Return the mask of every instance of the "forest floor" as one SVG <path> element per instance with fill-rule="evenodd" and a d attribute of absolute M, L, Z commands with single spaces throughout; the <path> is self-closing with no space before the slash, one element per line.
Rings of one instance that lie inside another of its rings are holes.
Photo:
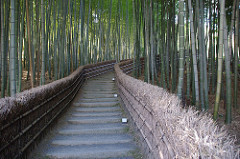
<path fill-rule="evenodd" d="M 226 93 L 222 93 L 222 95 L 219 108 L 219 116 L 216 122 L 218 123 L 216 124 L 220 127 L 224 126 L 230 135 L 231 136 L 236 139 L 236 140 L 235 144 L 239 146 L 240 146 L 240 79 L 238 79 L 238 99 L 237 104 L 239 108 L 232 108 L 232 120 L 231 124 L 226 124 L 225 121 L 225 116 L 226 108 L 224 100 Z M 209 93 L 209 108 L 207 112 L 208 113 L 212 115 L 213 115 L 216 95 L 214 94 Z M 192 102 L 190 101 L 192 100 L 186 100 L 185 98 L 185 102 L 184 102 L 186 106 L 190 106 Z M 234 77 L 232 77 L 232 97 L 234 97 L 233 93 L 234 91 L 234 86 L 233 80 L 234 82 Z M 223 86 L 225 92 L 225 76 L 222 77 L 223 81 Z M 139 77 L 140 80 L 144 81 L 144 75 L 143 75 Z M 171 85 L 170 84 L 168 91 L 169 93 L 170 91 Z M 186 80 L 185 81 L 184 85 L 186 88 Z M 155 80 L 155 85 L 157 85 L 157 83 Z M 213 89 L 211 88 L 211 84 L 209 90 Z M 186 74 L 184 78 L 187 79 L 186 78 Z M 171 83 L 171 81 L 168 82 Z M 185 90 L 187 89 L 185 88 L 184 88 Z M 159 74 L 158 76 L 160 76 Z M 159 77 L 158 79 L 160 79 Z M 174 93 L 176 93 L 175 91 Z M 233 101 L 233 98 L 232 99 Z"/>
<path fill-rule="evenodd" d="M 28 72 L 27 70 L 23 70 L 22 79 L 22 81 L 21 92 L 27 90 L 31 89 L 31 84 L 30 77 L 28 77 Z M 45 79 L 45 84 L 46 84 L 50 83 L 54 81 L 54 78 L 50 79 L 49 78 L 48 74 L 46 72 Z M 40 78 L 37 78 L 36 76 L 34 87 L 36 87 L 40 86 Z M 6 97 L 9 96 L 8 93 L 7 88 L 5 91 L 5 95 Z M 0 90 L 1 92 L 1 87 Z"/>
<path fill-rule="evenodd" d="M 31 89 L 31 85 L 30 76 L 27 80 L 27 71 L 23 71 L 22 84 L 22 91 L 26 90 Z M 47 72 L 45 75 L 45 84 L 46 84 L 50 83 L 54 81 L 54 77 L 53 76 L 50 80 Z M 40 86 L 40 78 L 36 78 L 35 81 L 34 87 Z"/>

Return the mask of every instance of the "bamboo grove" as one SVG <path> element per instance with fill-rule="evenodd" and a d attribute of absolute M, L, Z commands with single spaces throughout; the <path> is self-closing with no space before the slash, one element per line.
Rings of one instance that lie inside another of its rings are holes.
<path fill-rule="evenodd" d="M 214 119 L 217 119 L 220 101 L 224 101 L 226 113 L 226 122 L 230 124 L 232 108 L 239 109 L 238 93 L 239 73 L 239 52 L 238 48 L 239 32 L 239 0 L 228 1 L 222 0 L 169 0 L 165 1 L 155 0 L 1 0 L 1 33 L 0 46 L 1 52 L 0 56 L 1 86 L 1 97 L 14 96 L 18 92 L 22 91 L 23 71 L 27 71 L 27 80 L 30 79 L 32 87 L 45 84 L 47 78 L 56 80 L 65 77 L 75 70 L 78 66 L 113 59 L 119 60 L 133 58 L 135 66 L 134 74 L 136 78 L 144 77 L 145 82 L 156 84 L 178 95 L 184 102 L 189 101 L 200 110 L 204 111 L 210 109 L 209 95 L 215 95 L 214 114 Z M 145 62 L 144 69 L 140 66 L 140 57 L 144 57 Z"/>

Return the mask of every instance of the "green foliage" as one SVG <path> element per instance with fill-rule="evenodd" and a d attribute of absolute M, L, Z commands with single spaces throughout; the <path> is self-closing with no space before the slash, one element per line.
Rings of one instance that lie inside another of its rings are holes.
<path fill-rule="evenodd" d="M 26 4 L 26 0 L 18 0 L 16 6 L 18 15 L 15 21 L 19 32 L 13 32 L 14 30 L 9 28 L 15 24 L 10 24 L 13 20 L 10 13 L 10 1 L 1 1 L 1 36 L 1 96 L 5 97 L 5 92 L 8 88 L 10 67 L 14 68 L 10 60 L 18 59 L 18 68 L 15 69 L 18 82 L 17 85 L 18 93 L 21 89 L 22 72 L 27 71 L 30 76 L 30 55 L 32 55 L 33 66 L 33 70 L 36 70 L 36 80 L 41 76 L 41 84 L 44 84 L 46 79 L 54 76 L 55 80 L 62 78 L 75 70 L 80 65 L 114 59 L 121 60 L 127 58 L 134 57 L 135 76 L 139 77 L 144 69 L 145 81 L 154 83 L 153 78 L 156 78 L 158 84 L 172 92 L 176 92 L 177 85 L 179 97 L 185 97 L 185 92 L 190 100 L 197 105 L 203 103 L 203 109 L 208 109 L 208 88 L 212 88 L 211 92 L 215 94 L 217 83 L 217 71 L 218 67 L 217 57 L 219 57 L 219 34 L 221 25 L 220 21 L 219 1 L 213 1 L 178 1 L 130 0 L 71 0 L 67 1 L 47 0 L 28 0 L 29 4 L 29 16 L 30 28 L 27 27 Z M 238 21 L 231 27 L 233 11 L 233 5 L 235 1 L 226 1 L 225 8 L 228 33 L 231 28 L 238 28 Z M 239 69 L 237 50 L 233 50 L 233 57 L 235 57 L 234 67 Z M 12 33 L 16 34 L 17 41 L 14 46 L 10 45 Z M 19 49 L 13 52 L 18 56 L 14 58 L 9 50 L 14 47 Z M 142 56 L 145 60 L 145 67 L 141 69 L 140 62 Z M 237 105 L 237 85 L 235 89 L 234 97 L 235 105 Z M 159 63 L 155 64 L 155 55 L 159 55 Z M 181 14 L 184 10 L 188 9 L 188 12 L 193 14 Z M 203 26 L 208 26 L 209 31 L 205 37 L 207 29 Z M 185 22 L 193 16 L 189 23 Z M 29 54 L 29 45 L 32 53 L 33 54 Z M 237 76 L 235 76 L 235 82 L 237 82 Z M 192 7 L 188 8 L 190 2 Z M 225 59 L 225 52 L 222 58 Z M 186 53 L 186 49 L 191 51 Z M 240 0 L 236 0 L 238 4 Z M 207 80 L 212 81 L 207 83 Z"/>

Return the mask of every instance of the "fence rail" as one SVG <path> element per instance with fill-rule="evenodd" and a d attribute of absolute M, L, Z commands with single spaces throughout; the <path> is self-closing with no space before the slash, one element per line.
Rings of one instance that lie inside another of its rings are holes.
<path fill-rule="evenodd" d="M 169 154 L 167 158 L 174 158 L 174 153 L 167 140 L 166 136 L 164 136 L 164 133 L 158 125 L 157 121 L 154 116 L 155 116 L 155 114 L 152 108 L 147 105 L 148 104 L 143 102 L 145 101 L 136 96 L 135 92 L 131 91 L 126 84 L 127 80 L 125 81 L 122 76 L 124 72 L 125 73 L 128 74 L 132 72 L 135 68 L 133 66 L 133 60 L 128 60 L 130 61 L 125 61 L 119 64 L 120 65 L 115 65 L 115 69 L 117 80 L 120 96 L 124 105 L 129 113 L 129 116 L 133 122 L 140 134 L 141 143 L 142 149 L 147 158 L 158 158 L 159 148 L 161 147 L 163 151 L 168 152 L 165 154 Z M 158 143 L 159 139 L 161 139 L 166 143 Z M 144 66 L 144 62 L 145 61 L 141 60 L 141 66 Z M 160 132 L 157 137 L 155 132 Z"/>
<path fill-rule="evenodd" d="M 16 98 L 7 97 L 9 98 L 0 99 L 0 159 L 11 158 L 26 158 L 28 152 L 46 131 L 53 122 L 66 110 L 85 80 L 99 75 L 115 69 L 120 96 L 129 114 L 129 117 L 133 122 L 140 135 L 142 148 L 148 158 L 155 159 L 164 158 L 239 158 L 239 151 L 234 144 L 234 140 L 230 137 L 212 121 L 210 117 L 199 112 L 193 109 L 184 110 L 181 106 L 181 102 L 176 96 L 172 95 L 161 88 L 145 83 L 127 75 L 139 67 L 135 65 L 133 60 L 126 60 L 116 64 L 114 60 L 80 67 L 69 76 L 49 84 L 19 93 Z M 140 69 L 144 68 L 144 60 L 142 57 L 140 60 Z M 156 64 L 159 64 L 159 58 L 156 58 Z M 206 136 L 208 137 L 206 142 Z"/>
<path fill-rule="evenodd" d="M 62 114 L 67 108 L 86 79 L 88 79 L 112 70 L 116 61 L 108 61 L 105 62 L 89 65 L 79 67 L 78 69 L 69 76 L 49 84 L 26 91 L 18 94 L 16 98 L 11 98 L 11 97 L 0 99 L 0 159 L 11 158 L 11 159 L 18 158 L 25 158 L 28 153 L 28 150 L 31 150 L 32 146 L 46 131 L 49 126 Z"/>
<path fill-rule="evenodd" d="M 138 132 L 142 150 L 146 156 L 144 157 L 153 159 L 192 158 L 239 158 L 239 150 L 235 144 L 234 146 L 234 139 L 228 135 L 224 129 L 219 128 L 209 115 L 199 112 L 193 108 L 184 109 L 181 104 L 181 101 L 174 95 L 169 93 L 162 88 L 148 84 L 127 75 L 133 71 L 134 71 L 133 60 L 128 60 L 117 64 L 114 66 L 120 97 L 122 100 L 123 105 L 130 119 Z M 159 61 L 157 58 L 156 62 L 159 66 Z M 142 61 L 142 67 L 144 62 Z"/>

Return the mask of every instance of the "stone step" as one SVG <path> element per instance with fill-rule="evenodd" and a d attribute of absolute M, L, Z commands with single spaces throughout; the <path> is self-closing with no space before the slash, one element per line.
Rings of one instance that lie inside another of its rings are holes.
<path fill-rule="evenodd" d="M 76 110 L 78 112 L 115 112 L 120 111 L 120 108 L 115 106 L 111 106 L 113 107 L 76 107 L 75 111 Z"/>
<path fill-rule="evenodd" d="M 111 106 L 115 106 L 120 103 L 118 101 L 114 101 L 112 102 L 81 102 L 73 103 L 74 106 L 79 107 L 104 107 Z"/>
<path fill-rule="evenodd" d="M 101 88 L 105 88 L 103 87 L 110 88 L 117 88 L 115 84 L 116 83 L 108 82 L 89 82 L 91 83 L 87 82 L 85 83 L 84 84 L 82 88 L 94 88 L 92 87 Z"/>
<path fill-rule="evenodd" d="M 110 75 L 110 76 L 99 77 L 101 76 L 93 78 L 88 81 L 112 81 L 112 78 L 115 78 L 114 75 Z"/>
<path fill-rule="evenodd" d="M 98 93 L 100 94 L 96 93 L 90 93 L 84 92 L 86 93 L 81 94 L 81 97 L 84 99 L 88 99 L 103 98 L 110 98 L 114 97 L 115 92 L 107 93 L 100 93 L 102 94 Z"/>
<path fill-rule="evenodd" d="M 101 117 L 73 117 L 73 118 L 68 120 L 69 123 L 74 124 L 90 124 L 105 123 L 116 123 L 121 122 L 121 117 L 119 116 L 111 116 L 105 117 L 99 116 Z"/>
<path fill-rule="evenodd" d="M 65 159 L 69 158 L 74 159 L 93 159 L 112 158 L 121 157 L 126 156 L 127 157 L 131 155 L 131 151 L 133 151 L 136 147 L 134 144 L 126 143 L 122 144 L 118 144 L 94 145 L 85 146 L 87 145 L 81 146 L 57 146 L 49 149 L 47 153 L 47 157 L 48 157 L 56 159 Z"/>
<path fill-rule="evenodd" d="M 79 102 L 116 102 L 119 100 L 117 98 L 113 97 L 111 98 L 82 98 L 77 101 Z"/>
<path fill-rule="evenodd" d="M 88 94 L 113 94 L 118 92 L 115 90 L 94 90 L 96 91 L 90 90 L 81 90 L 82 93 L 90 95 Z"/>
<path fill-rule="evenodd" d="M 98 80 L 102 81 L 106 80 L 107 81 L 112 81 L 112 79 L 114 76 L 115 75 L 111 75 L 102 77 L 101 76 L 90 79 L 90 81 Z"/>
<path fill-rule="evenodd" d="M 86 80 L 68 111 L 58 123 L 58 125 L 54 131 L 49 134 L 48 138 L 44 140 L 44 142 L 38 150 L 41 153 L 36 153 L 36 158 L 63 159 L 134 159 L 134 154 L 136 151 L 136 145 L 132 136 L 128 132 L 128 128 L 127 124 L 121 124 L 122 112 L 119 103 L 119 98 L 114 95 L 118 92 L 116 85 L 115 86 L 116 81 L 111 81 L 115 73 L 109 73 L 94 78 Z"/>
<path fill-rule="evenodd" d="M 83 112 L 81 113 L 80 111 L 79 113 L 75 113 L 71 114 L 72 116 L 79 117 L 85 117 L 96 116 L 94 117 L 103 116 L 105 117 L 110 116 L 114 116 L 121 115 L 121 112 Z"/>
<path fill-rule="evenodd" d="M 132 157 L 132 156 L 125 156 L 125 157 L 116 157 L 116 158 L 114 157 L 114 158 L 111 157 L 110 159 L 136 159 L 135 157 Z M 138 158 L 137 159 L 138 159 Z"/>
<path fill-rule="evenodd" d="M 107 124 L 82 124 L 80 125 L 70 124 L 66 126 L 58 131 L 58 134 L 65 135 L 75 135 L 92 134 L 121 134 L 125 132 L 126 130 L 126 126 L 119 123 L 109 123 Z"/>
<path fill-rule="evenodd" d="M 105 89 L 103 88 L 108 89 L 116 89 L 115 85 L 113 84 L 114 85 L 101 84 L 99 85 L 82 85 L 84 86 L 80 89 Z"/>
<path fill-rule="evenodd" d="M 97 92 L 101 93 L 102 92 L 114 92 L 118 91 L 114 88 L 82 88 L 81 91 L 85 93 L 85 92 L 89 92 L 93 93 L 94 91 L 94 93 Z"/>
<path fill-rule="evenodd" d="M 105 85 L 110 84 L 114 85 L 115 83 L 115 81 L 109 80 L 88 80 L 90 81 L 86 81 L 87 86 L 89 84 L 107 84 Z"/>
<path fill-rule="evenodd" d="M 86 145 L 90 145 L 107 144 L 111 144 L 128 143 L 133 141 L 133 139 L 129 135 L 123 134 L 96 134 L 92 135 L 92 134 L 90 135 L 79 135 L 63 136 L 59 136 L 55 138 L 52 142 L 53 145 L 66 146 Z"/>

